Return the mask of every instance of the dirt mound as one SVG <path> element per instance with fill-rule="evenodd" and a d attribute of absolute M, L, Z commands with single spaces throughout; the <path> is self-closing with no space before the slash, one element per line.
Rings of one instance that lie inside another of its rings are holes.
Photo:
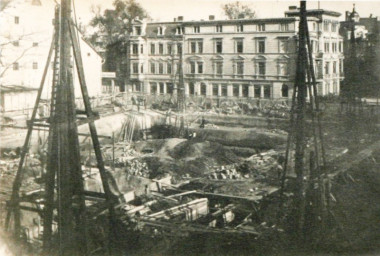
<path fill-rule="evenodd" d="M 182 176 L 189 175 L 192 177 L 198 177 L 208 173 L 212 166 L 229 164 L 237 162 L 241 160 L 232 150 L 224 147 L 218 143 L 205 141 L 191 140 L 174 138 L 170 139 L 150 140 L 149 141 L 141 142 L 135 144 L 136 151 L 141 152 L 148 151 L 152 153 L 146 154 L 140 159 L 148 165 L 150 172 L 149 178 L 156 178 L 166 174 L 164 173 L 171 174 L 176 179 L 181 179 Z"/>
<path fill-rule="evenodd" d="M 189 161 L 200 159 L 210 159 L 210 163 L 214 161 L 217 164 L 228 164 L 236 162 L 240 160 L 233 151 L 229 149 L 224 147 L 218 143 L 206 141 L 202 142 L 197 141 L 193 140 L 187 140 L 177 145 L 173 150 L 169 151 L 169 155 L 174 158 Z"/>

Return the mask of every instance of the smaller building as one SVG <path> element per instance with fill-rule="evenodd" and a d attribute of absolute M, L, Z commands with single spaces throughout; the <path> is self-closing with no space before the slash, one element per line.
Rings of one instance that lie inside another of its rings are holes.
<path fill-rule="evenodd" d="M 1 108 L 1 114 L 8 117 L 23 114 L 28 115 L 34 107 L 35 101 L 37 94 L 37 89 L 23 86 L 15 85 L 0 85 L 0 89 L 1 101 L 0 100 Z"/>

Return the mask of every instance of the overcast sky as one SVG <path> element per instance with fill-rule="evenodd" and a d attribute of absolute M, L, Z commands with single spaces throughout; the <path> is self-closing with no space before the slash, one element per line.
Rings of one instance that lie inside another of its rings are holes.
<path fill-rule="evenodd" d="M 215 15 L 217 19 L 224 19 L 221 5 L 235 1 L 217 0 L 137 0 L 147 11 L 154 20 L 161 21 L 171 21 L 178 16 L 184 16 L 184 20 L 195 20 L 208 19 L 208 15 Z M 367 17 L 371 14 L 380 17 L 380 0 L 376 1 L 307 1 L 307 8 L 312 9 L 320 7 L 321 8 L 336 11 L 342 13 L 341 19 L 344 20 L 344 14 L 346 10 L 351 10 L 355 2 L 357 12 L 363 17 Z M 249 6 L 256 11 L 258 17 L 262 18 L 275 17 L 284 17 L 284 11 L 288 9 L 288 6 L 295 5 L 299 6 L 299 1 L 286 1 L 282 0 L 268 1 L 247 0 L 240 2 Z M 91 10 L 91 6 L 101 6 L 103 10 L 107 8 L 112 8 L 112 4 L 113 0 L 74 0 L 76 7 L 78 16 L 83 23 L 87 23 L 92 16 Z"/>

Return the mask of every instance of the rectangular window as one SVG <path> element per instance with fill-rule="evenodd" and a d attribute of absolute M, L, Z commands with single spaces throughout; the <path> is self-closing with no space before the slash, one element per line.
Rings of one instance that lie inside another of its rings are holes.
<path fill-rule="evenodd" d="M 325 74 L 329 74 L 329 62 L 325 62 L 325 68 L 324 66 Z"/>
<path fill-rule="evenodd" d="M 324 48 L 325 52 L 329 52 L 330 50 L 330 44 L 328 43 L 324 43 Z"/>
<path fill-rule="evenodd" d="M 134 54 L 138 54 L 138 44 L 134 43 L 133 45 L 132 43 L 132 53 Z"/>
<path fill-rule="evenodd" d="M 150 47 L 152 56 L 153 55 L 155 54 L 155 44 L 151 44 Z"/>
<path fill-rule="evenodd" d="M 151 70 L 150 68 L 151 74 L 155 74 L 155 66 L 156 66 L 154 62 L 151 62 L 150 65 Z"/>
<path fill-rule="evenodd" d="M 195 62 L 190 62 L 190 72 L 191 74 L 195 74 Z"/>
<path fill-rule="evenodd" d="M 288 40 L 286 39 L 282 39 L 280 40 L 279 41 L 279 53 L 287 53 L 288 51 Z"/>
<path fill-rule="evenodd" d="M 226 97 L 228 94 L 227 85 L 225 84 L 224 83 L 221 87 L 222 91 L 221 89 L 222 95 L 222 96 Z"/>
<path fill-rule="evenodd" d="M 267 99 L 271 98 L 271 87 L 269 85 L 265 85 L 264 88 L 264 98 L 268 98 Z"/>
<path fill-rule="evenodd" d="M 203 53 L 203 42 L 198 42 L 198 53 Z"/>
<path fill-rule="evenodd" d="M 335 60 L 333 63 L 333 74 L 337 74 L 337 63 Z"/>
<path fill-rule="evenodd" d="M 264 62 L 259 62 L 258 65 L 258 72 L 260 76 L 264 76 L 266 73 L 266 63 Z"/>
<path fill-rule="evenodd" d="M 332 32 L 336 32 L 337 30 L 337 23 L 333 23 L 332 26 Z"/>
<path fill-rule="evenodd" d="M 142 55 L 143 53 L 143 51 L 144 47 L 142 43 L 140 46 L 140 51 Z"/>
<path fill-rule="evenodd" d="M 178 35 L 183 34 L 184 30 L 184 28 L 180 26 L 179 25 L 176 29 L 176 32 Z"/>
<path fill-rule="evenodd" d="M 216 43 L 216 53 L 222 53 L 223 49 L 223 44 L 222 40 L 217 40 Z"/>
<path fill-rule="evenodd" d="M 223 32 L 223 26 L 221 25 L 216 25 L 216 32 L 219 33 Z"/>
<path fill-rule="evenodd" d="M 33 62 L 33 69 L 38 69 L 38 63 L 37 62 Z"/>
<path fill-rule="evenodd" d="M 138 72 L 138 63 L 132 63 L 132 72 L 133 74 L 137 74 Z"/>
<path fill-rule="evenodd" d="M 243 84 L 242 87 L 242 96 L 244 97 L 248 97 L 249 93 L 249 85 L 247 84 Z"/>
<path fill-rule="evenodd" d="M 15 24 L 19 24 L 19 17 L 17 16 L 14 17 L 14 22 Z"/>
<path fill-rule="evenodd" d="M 20 63 L 17 62 L 13 63 L 13 70 L 19 70 L 19 64 Z"/>
<path fill-rule="evenodd" d="M 190 46 L 191 50 L 190 48 L 191 53 L 196 53 L 196 42 L 191 42 L 191 48 Z"/>
<path fill-rule="evenodd" d="M 244 32 L 244 25 L 243 24 L 239 24 L 238 26 L 237 24 L 236 31 L 239 32 Z"/>
<path fill-rule="evenodd" d="M 233 85 L 233 95 L 234 97 L 238 97 L 239 95 L 239 85 Z"/>
<path fill-rule="evenodd" d="M 200 26 L 194 26 L 193 29 L 194 33 L 200 33 Z"/>
<path fill-rule="evenodd" d="M 159 54 L 163 54 L 164 47 L 162 43 L 160 43 L 159 46 Z"/>
<path fill-rule="evenodd" d="M 254 98 L 260 98 L 261 96 L 261 86 L 259 85 L 255 85 L 254 88 Z"/>
<path fill-rule="evenodd" d="M 151 81 L 150 86 L 150 91 L 152 95 L 153 95 L 157 94 L 157 83 L 152 83 Z"/>
<path fill-rule="evenodd" d="M 164 93 L 165 85 L 164 83 L 159 83 L 160 93 L 161 94 L 163 94 Z"/>
<path fill-rule="evenodd" d="M 141 35 L 141 27 L 140 26 L 137 26 L 135 27 L 136 35 Z"/>
<path fill-rule="evenodd" d="M 172 44 L 168 44 L 167 47 L 167 54 L 171 55 L 172 53 Z"/>
<path fill-rule="evenodd" d="M 37 47 L 38 46 L 38 42 L 33 42 L 33 47 Z"/>
<path fill-rule="evenodd" d="M 280 24 L 280 30 L 283 31 L 288 31 L 289 29 L 289 24 L 287 23 L 285 24 Z"/>
<path fill-rule="evenodd" d="M 138 63 L 133 63 L 132 66 L 132 73 L 137 74 L 138 72 Z"/>
<path fill-rule="evenodd" d="M 216 69 L 216 75 L 221 76 L 223 75 L 223 63 L 221 62 L 217 62 L 215 63 Z"/>
<path fill-rule="evenodd" d="M 244 63 L 242 62 L 237 62 L 236 65 L 236 74 L 240 76 L 244 75 Z"/>
<path fill-rule="evenodd" d="M 163 28 L 162 27 L 158 27 L 158 35 L 163 35 Z"/>
<path fill-rule="evenodd" d="M 219 85 L 217 84 L 213 84 L 212 87 L 212 95 L 214 96 L 218 96 L 218 92 L 219 90 L 218 89 Z"/>
<path fill-rule="evenodd" d="M 183 44 L 179 43 L 177 45 L 177 52 L 178 54 L 182 54 L 182 45 Z"/>
<path fill-rule="evenodd" d="M 204 95 L 204 97 L 207 93 L 207 89 L 206 84 L 202 83 L 201 83 L 200 87 L 201 91 L 201 95 Z"/>
<path fill-rule="evenodd" d="M 203 74 L 203 63 L 202 62 L 198 62 L 198 72 L 199 74 Z"/>
<path fill-rule="evenodd" d="M 243 53 L 243 40 L 237 40 L 236 43 L 236 52 L 239 53 Z"/>
<path fill-rule="evenodd" d="M 167 73 L 170 74 L 172 73 L 172 64 L 171 63 L 167 63 Z"/>
<path fill-rule="evenodd" d="M 163 74 L 164 67 L 163 63 L 159 63 L 159 74 Z"/>
<path fill-rule="evenodd" d="M 174 89 L 174 85 L 171 83 L 167 83 L 167 94 L 173 94 Z"/>
<path fill-rule="evenodd" d="M 329 21 L 327 20 L 326 19 L 323 23 L 323 27 L 324 31 L 329 31 Z"/>
<path fill-rule="evenodd" d="M 265 40 L 259 40 L 258 43 L 258 52 L 261 53 L 265 53 Z"/>
<path fill-rule="evenodd" d="M 286 62 L 280 62 L 278 65 L 278 73 L 280 76 L 284 76 L 288 75 L 288 66 Z"/>
<path fill-rule="evenodd" d="M 265 24 L 258 24 L 257 27 L 258 31 L 262 32 L 265 31 Z"/>
<path fill-rule="evenodd" d="M 144 68 L 143 64 L 141 64 L 140 69 L 140 73 L 143 74 L 144 72 Z"/>

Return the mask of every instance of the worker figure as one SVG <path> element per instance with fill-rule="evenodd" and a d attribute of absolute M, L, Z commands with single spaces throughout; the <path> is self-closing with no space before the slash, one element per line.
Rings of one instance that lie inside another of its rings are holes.
<path fill-rule="evenodd" d="M 205 128 L 206 121 L 202 115 L 202 120 L 200 126 L 200 128 Z"/>
<path fill-rule="evenodd" d="M 132 103 L 132 111 L 134 107 L 133 106 L 136 105 L 137 107 L 137 101 L 135 96 L 134 94 L 131 98 Z"/>

